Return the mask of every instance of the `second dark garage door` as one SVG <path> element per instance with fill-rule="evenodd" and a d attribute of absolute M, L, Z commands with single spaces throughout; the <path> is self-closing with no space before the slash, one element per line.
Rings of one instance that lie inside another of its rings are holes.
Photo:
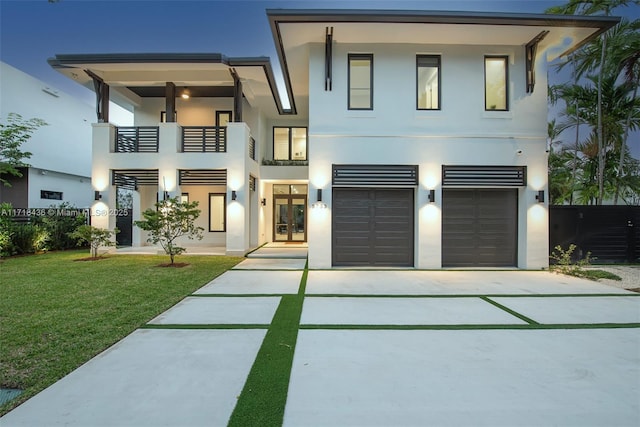
<path fill-rule="evenodd" d="M 517 265 L 517 189 L 444 189 L 443 194 L 442 233 L 442 267 L 509 267 Z"/>
<path fill-rule="evenodd" d="M 332 226 L 332 263 L 336 266 L 414 266 L 414 189 L 334 188 L 333 193 Z"/>

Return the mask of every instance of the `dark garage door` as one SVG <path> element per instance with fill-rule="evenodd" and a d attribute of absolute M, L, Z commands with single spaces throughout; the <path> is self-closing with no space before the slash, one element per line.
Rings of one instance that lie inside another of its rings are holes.
<path fill-rule="evenodd" d="M 414 266 L 414 189 L 333 188 L 332 229 L 332 261 L 334 266 Z"/>
<path fill-rule="evenodd" d="M 442 267 L 509 267 L 517 265 L 517 189 L 444 189 L 443 193 L 442 234 Z"/>

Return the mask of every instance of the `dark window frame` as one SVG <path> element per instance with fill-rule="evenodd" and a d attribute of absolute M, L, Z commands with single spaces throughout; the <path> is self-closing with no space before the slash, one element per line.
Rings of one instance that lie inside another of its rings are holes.
<path fill-rule="evenodd" d="M 208 226 L 209 232 L 226 232 L 227 219 L 226 204 L 227 197 L 226 193 L 221 193 L 209 193 L 208 196 Z M 223 196 L 223 230 L 211 230 L 211 196 Z"/>
<path fill-rule="evenodd" d="M 215 126 L 220 127 L 221 127 L 220 122 L 220 116 L 224 114 L 228 114 L 229 118 L 228 123 L 232 123 L 233 121 L 233 111 L 229 110 L 220 110 L 215 112 Z"/>
<path fill-rule="evenodd" d="M 416 57 L 416 110 L 423 111 L 440 111 L 442 108 L 442 87 L 441 83 L 442 69 L 442 62 L 441 55 L 427 54 L 417 54 Z M 437 108 L 420 108 L 419 103 L 419 97 L 420 93 L 419 86 L 419 69 L 420 67 L 419 62 L 421 58 L 437 58 L 437 73 L 438 85 Z"/>
<path fill-rule="evenodd" d="M 509 86 L 509 55 L 485 55 L 483 60 L 484 80 L 483 82 L 484 86 L 484 110 L 487 112 L 497 111 L 502 112 L 510 111 L 510 104 L 509 99 L 510 95 Z M 500 59 L 504 60 L 505 68 L 505 109 L 500 109 L 496 108 L 496 109 L 487 108 L 487 59 Z"/>
<path fill-rule="evenodd" d="M 40 190 L 40 197 L 41 199 L 50 200 L 63 200 L 63 192 L 48 190 Z M 55 196 L 53 197 L 48 197 L 50 196 Z"/>
<path fill-rule="evenodd" d="M 348 100 L 347 104 L 348 110 L 359 111 L 370 111 L 374 109 L 374 56 L 372 53 L 368 54 L 360 53 L 348 53 L 347 70 L 347 92 Z M 369 94 L 369 108 L 357 108 L 351 106 L 351 60 L 369 60 L 370 77 Z"/>
<path fill-rule="evenodd" d="M 298 161 L 308 161 L 309 142 L 308 131 L 308 126 L 272 126 L 272 156 L 274 160 L 291 161 L 295 161 L 292 159 L 293 149 L 293 145 L 292 136 L 293 134 L 292 129 L 305 129 L 306 146 L 305 147 L 305 158 L 302 160 L 295 160 Z M 275 129 L 288 129 L 288 159 L 276 159 L 275 152 Z"/>

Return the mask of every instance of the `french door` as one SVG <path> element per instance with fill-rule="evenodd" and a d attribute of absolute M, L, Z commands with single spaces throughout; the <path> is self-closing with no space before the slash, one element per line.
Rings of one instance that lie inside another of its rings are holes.
<path fill-rule="evenodd" d="M 306 217 L 307 195 L 274 195 L 274 231 L 273 242 L 306 242 L 307 238 L 306 231 Z"/>

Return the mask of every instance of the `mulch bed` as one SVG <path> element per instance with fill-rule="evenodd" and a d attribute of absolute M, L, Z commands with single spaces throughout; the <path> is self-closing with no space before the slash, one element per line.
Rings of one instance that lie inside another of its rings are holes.
<path fill-rule="evenodd" d="M 108 259 L 110 257 L 104 257 L 100 256 L 98 257 L 89 257 L 77 259 L 74 259 L 74 261 L 96 261 Z"/>
<path fill-rule="evenodd" d="M 168 267 L 181 268 L 190 265 L 189 263 L 172 263 L 174 264 L 169 263 L 165 263 L 163 264 L 159 264 L 158 267 Z"/>

